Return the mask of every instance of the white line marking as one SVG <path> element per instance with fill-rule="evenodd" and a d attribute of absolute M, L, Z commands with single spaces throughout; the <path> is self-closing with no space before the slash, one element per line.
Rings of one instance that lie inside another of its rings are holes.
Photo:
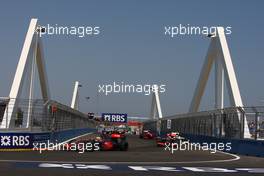
<path fill-rule="evenodd" d="M 78 163 L 83 164 L 189 164 L 206 163 L 212 163 L 229 162 L 238 160 L 241 158 L 237 155 L 218 151 L 218 152 L 229 155 L 235 158 L 223 160 L 213 160 L 195 161 L 189 161 L 171 162 L 91 162 L 73 161 L 48 161 L 42 160 L 44 161 L 38 160 L 34 161 L 24 160 L 0 160 L 0 162 L 18 162 L 35 163 L 33 162 L 42 163 L 70 163 L 74 164 Z"/>

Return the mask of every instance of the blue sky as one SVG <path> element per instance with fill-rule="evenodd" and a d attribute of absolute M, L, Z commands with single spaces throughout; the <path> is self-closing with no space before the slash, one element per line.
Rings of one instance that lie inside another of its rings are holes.
<path fill-rule="evenodd" d="M 85 112 L 120 112 L 127 113 L 132 116 L 149 116 L 151 97 L 140 94 L 118 94 L 106 96 L 101 94 L 97 95 L 97 86 L 115 81 L 137 84 L 151 84 L 155 83 L 166 84 L 166 93 L 161 94 L 162 107 L 165 115 L 187 112 L 209 44 L 209 39 L 202 36 L 179 36 L 172 39 L 164 35 L 164 26 L 177 26 L 181 24 L 196 26 L 232 26 L 232 34 L 227 37 L 243 101 L 245 105 L 262 105 L 264 85 L 262 79 L 264 62 L 263 55 L 264 2 L 260 1 L 230 1 L 226 0 L 220 1 L 154 1 L 150 0 L 144 1 L 67 1 L 9 1 L 1 1 L 0 10 L 0 19 L 1 23 L 0 32 L 0 96 L 8 96 L 9 92 L 28 26 L 31 18 L 38 18 L 41 25 L 51 24 L 65 26 L 100 26 L 100 36 L 80 38 L 72 36 L 43 36 L 44 49 L 50 87 L 52 98 L 66 104 L 70 103 L 74 81 L 79 80 L 83 86 L 80 91 L 81 110 Z M 202 104 L 201 110 L 212 109 L 214 104 L 214 85 L 212 72 Z M 88 101 L 84 98 L 88 96 L 92 98 Z"/>

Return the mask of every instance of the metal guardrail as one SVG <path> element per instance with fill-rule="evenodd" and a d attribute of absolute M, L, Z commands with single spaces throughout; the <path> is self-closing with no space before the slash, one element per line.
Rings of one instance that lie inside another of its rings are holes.
<path fill-rule="evenodd" d="M 151 120 L 144 123 L 143 129 L 149 129 L 157 132 L 158 126 L 160 126 L 160 132 L 165 133 L 171 131 L 177 131 L 181 133 L 189 134 L 210 136 L 231 138 L 234 139 L 240 139 L 244 138 L 245 120 L 247 120 L 250 135 L 249 139 L 264 140 L 264 109 L 263 105 L 258 107 L 235 107 L 227 108 L 216 110 L 193 113 L 181 114 L 162 118 L 162 120 Z M 167 128 L 169 124 L 170 128 Z"/>
<path fill-rule="evenodd" d="M 81 128 L 95 128 L 96 124 L 93 120 L 89 119 L 87 115 L 79 111 L 73 109 L 68 106 L 62 104 L 55 101 L 49 100 L 48 102 L 44 102 L 42 99 L 36 99 L 32 100 L 26 99 L 2 99 L 0 102 L 0 122 L 2 122 L 4 115 L 10 119 L 11 119 L 9 128 L 4 128 L 0 129 L 0 130 L 17 131 L 30 131 L 43 132 L 58 131 L 70 129 Z M 27 129 L 24 124 L 26 118 L 30 119 Z"/>

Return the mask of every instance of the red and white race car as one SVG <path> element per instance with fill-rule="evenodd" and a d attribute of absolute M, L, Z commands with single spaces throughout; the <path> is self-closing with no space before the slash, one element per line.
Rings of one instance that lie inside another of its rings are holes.
<path fill-rule="evenodd" d="M 145 130 L 140 134 L 140 138 L 147 139 L 152 139 L 156 138 L 156 134 L 153 132 L 149 130 Z"/>
<path fill-rule="evenodd" d="M 164 147 L 169 145 L 167 144 L 171 144 L 172 145 L 178 143 L 182 141 L 182 142 L 186 142 L 186 139 L 185 138 L 180 136 L 178 132 L 169 132 L 171 133 L 167 133 L 166 136 L 167 137 L 157 137 L 156 139 L 156 143 L 158 147 Z"/>
<path fill-rule="evenodd" d="M 127 141 L 126 138 L 125 134 L 117 132 L 113 132 L 113 133 L 106 135 L 105 134 L 102 138 L 102 141 L 100 143 L 100 149 L 103 151 L 115 150 L 126 151 L 128 150 L 128 146 L 129 146 Z"/>
<path fill-rule="evenodd" d="M 127 151 L 128 149 L 128 142 L 127 142 L 125 134 L 117 132 L 112 132 L 110 133 L 105 133 L 96 137 L 92 139 L 76 139 L 69 142 L 65 144 L 65 148 L 66 147 L 68 151 L 76 151 L 80 152 L 93 151 L 109 151 L 114 150 Z"/>

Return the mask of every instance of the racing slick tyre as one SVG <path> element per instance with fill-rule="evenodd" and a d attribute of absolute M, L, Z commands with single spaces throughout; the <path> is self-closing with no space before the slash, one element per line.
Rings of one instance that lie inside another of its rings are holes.
<path fill-rule="evenodd" d="M 127 151 L 128 149 L 128 143 L 127 142 L 123 142 L 121 143 L 120 144 L 120 151 Z"/>

